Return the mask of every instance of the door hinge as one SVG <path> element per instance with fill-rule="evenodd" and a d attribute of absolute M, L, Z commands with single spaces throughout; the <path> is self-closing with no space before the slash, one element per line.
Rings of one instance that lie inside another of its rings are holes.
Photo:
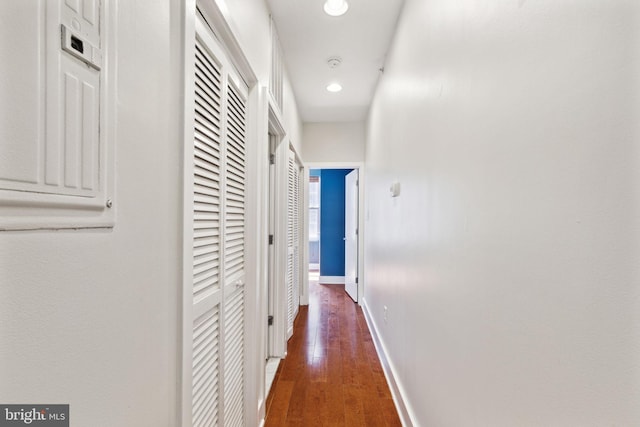
<path fill-rule="evenodd" d="M 272 234 L 270 235 L 269 236 L 269 245 L 272 245 L 274 242 L 274 235 Z"/>
<path fill-rule="evenodd" d="M 268 326 L 272 326 L 273 324 L 274 317 L 273 315 L 269 315 L 268 318 Z"/>
<path fill-rule="evenodd" d="M 274 154 L 270 154 L 269 157 L 269 163 L 270 165 L 274 165 L 275 163 L 275 156 Z"/>
<path fill-rule="evenodd" d="M 359 230 L 360 229 L 356 228 L 355 233 L 357 235 L 359 235 Z"/>
<path fill-rule="evenodd" d="M 355 283 L 358 284 L 358 277 L 355 278 Z"/>

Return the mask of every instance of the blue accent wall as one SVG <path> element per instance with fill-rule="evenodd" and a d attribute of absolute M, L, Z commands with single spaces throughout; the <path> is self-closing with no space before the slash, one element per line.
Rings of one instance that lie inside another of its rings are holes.
<path fill-rule="evenodd" d="M 322 169 L 320 176 L 321 193 L 320 216 L 321 223 L 320 238 L 320 276 L 345 276 L 344 258 L 345 248 L 345 176 L 353 169 Z"/>

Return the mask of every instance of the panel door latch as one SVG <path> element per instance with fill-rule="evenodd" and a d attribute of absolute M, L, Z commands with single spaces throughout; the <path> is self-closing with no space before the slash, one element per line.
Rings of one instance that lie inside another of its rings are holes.
<path fill-rule="evenodd" d="M 97 70 L 100 70 L 102 65 L 102 55 L 101 51 L 79 35 L 74 33 L 62 23 L 61 27 L 62 49 L 63 50 Z"/>

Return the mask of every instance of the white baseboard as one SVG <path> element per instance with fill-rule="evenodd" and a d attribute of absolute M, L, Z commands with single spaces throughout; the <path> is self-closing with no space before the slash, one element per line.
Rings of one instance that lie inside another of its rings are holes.
<path fill-rule="evenodd" d="M 387 357 L 386 349 L 380 338 L 375 322 L 371 316 L 369 310 L 366 299 L 362 299 L 362 306 L 366 321 L 370 332 L 388 384 L 399 416 L 402 423 L 403 427 L 412 427 L 417 424 L 410 408 L 405 402 L 402 386 L 396 380 L 397 377 L 395 368 Z"/>
<path fill-rule="evenodd" d="M 320 276 L 319 279 L 319 283 L 324 284 L 345 284 L 345 277 L 343 276 Z"/>

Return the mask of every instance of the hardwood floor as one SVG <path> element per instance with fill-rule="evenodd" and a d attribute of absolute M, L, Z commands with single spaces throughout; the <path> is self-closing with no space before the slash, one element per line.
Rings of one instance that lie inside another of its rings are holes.
<path fill-rule="evenodd" d="M 361 308 L 348 297 L 342 285 L 322 285 L 310 282 L 310 306 L 301 308 L 294 326 L 294 332 L 288 344 L 288 356 L 280 364 L 272 387 L 267 399 L 265 426 L 401 426 L 390 392 Z"/>

